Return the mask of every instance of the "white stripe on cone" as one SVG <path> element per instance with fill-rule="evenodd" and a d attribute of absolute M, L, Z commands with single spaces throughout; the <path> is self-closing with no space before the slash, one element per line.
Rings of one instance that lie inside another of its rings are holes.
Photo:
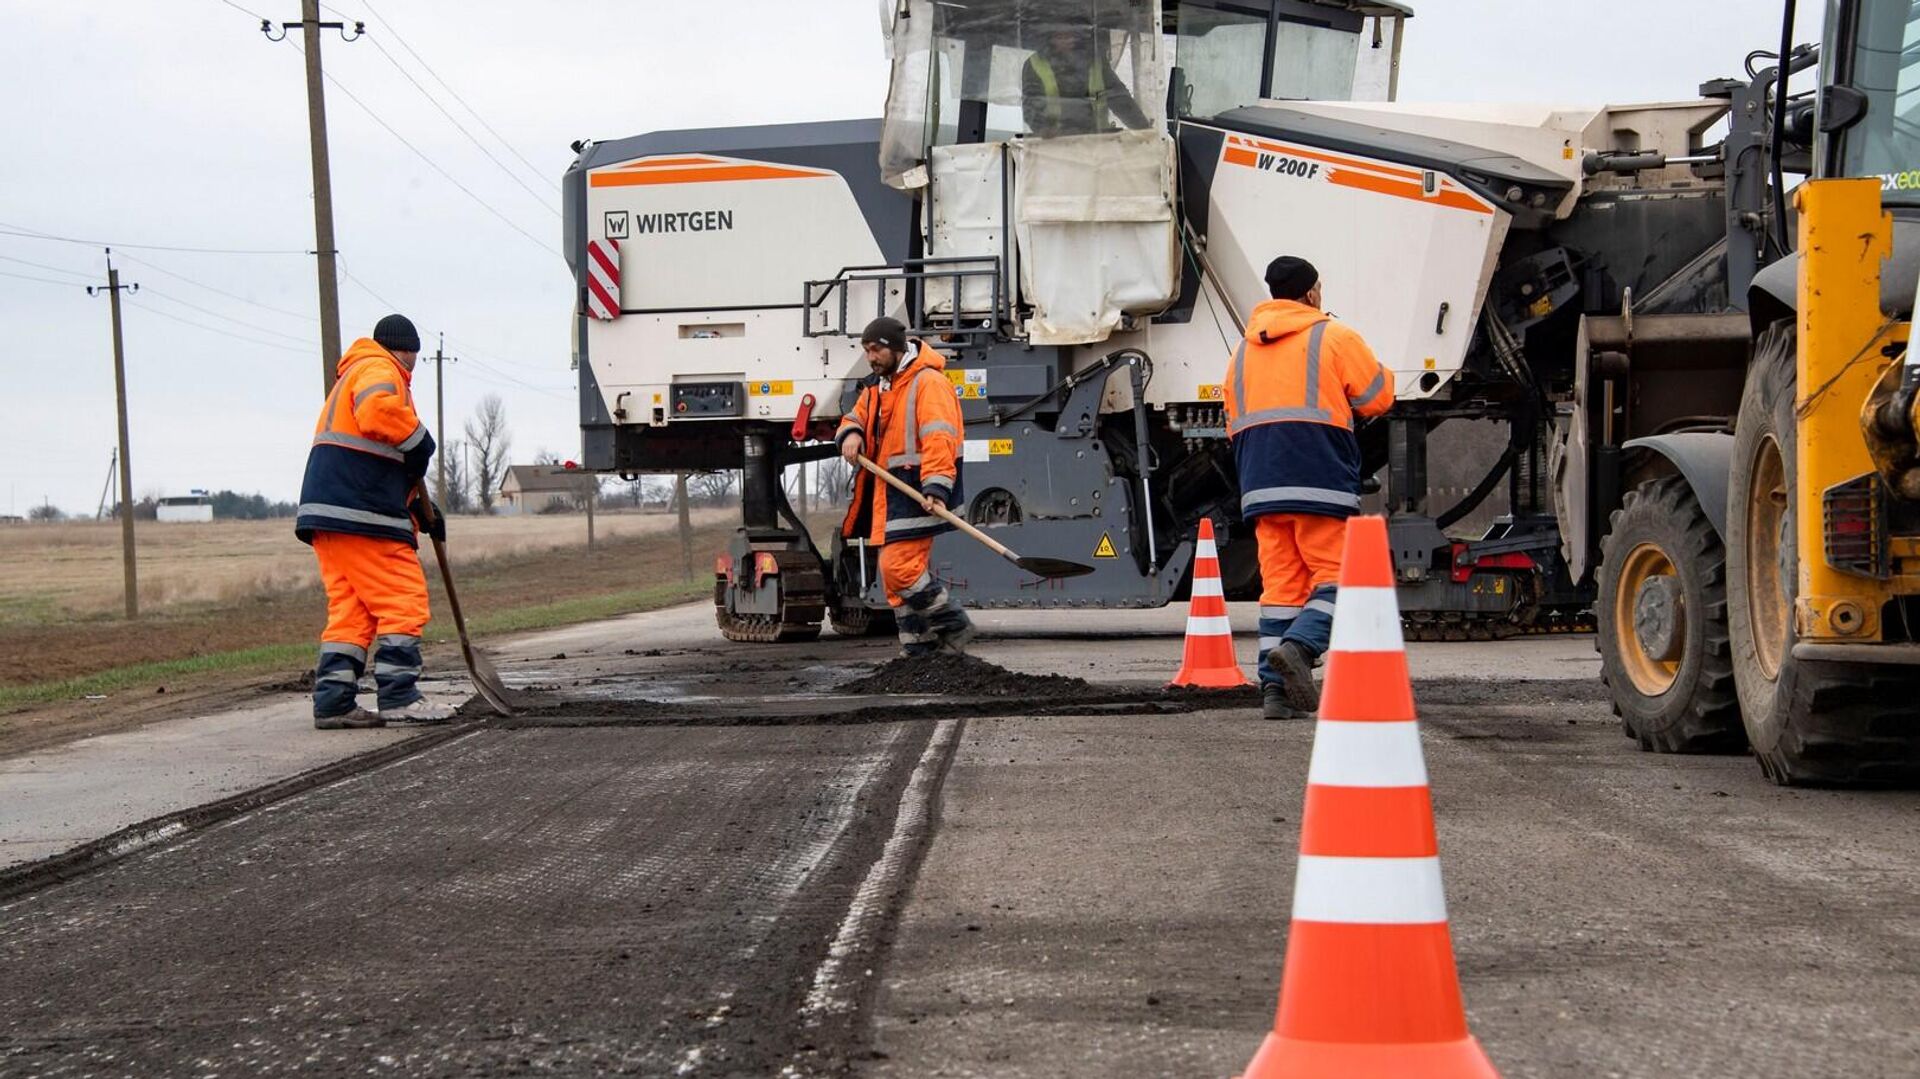
<path fill-rule="evenodd" d="M 1226 616 L 1190 616 L 1187 625 L 1187 634 L 1191 636 L 1231 636 L 1230 618 Z"/>
<path fill-rule="evenodd" d="M 1428 781 L 1417 725 L 1413 721 L 1358 722 L 1321 719 L 1317 724 L 1307 783 L 1326 786 L 1379 788 L 1428 786 Z"/>
<path fill-rule="evenodd" d="M 1197 541 L 1196 552 L 1195 556 L 1196 560 L 1204 558 L 1218 558 L 1216 542 L 1213 538 L 1202 538 Z"/>
<path fill-rule="evenodd" d="M 1404 650 L 1397 599 L 1394 588 L 1389 587 L 1344 586 L 1339 589 L 1330 645 L 1330 652 L 1398 652 Z"/>
<path fill-rule="evenodd" d="M 1220 578 L 1215 576 L 1196 577 L 1192 583 L 1191 596 L 1196 598 L 1205 597 L 1223 597 L 1224 595 Z"/>
<path fill-rule="evenodd" d="M 1292 915 L 1297 920 L 1351 924 L 1430 924 L 1448 921 L 1438 857 L 1406 858 L 1339 857 L 1301 854 L 1298 861 Z"/>

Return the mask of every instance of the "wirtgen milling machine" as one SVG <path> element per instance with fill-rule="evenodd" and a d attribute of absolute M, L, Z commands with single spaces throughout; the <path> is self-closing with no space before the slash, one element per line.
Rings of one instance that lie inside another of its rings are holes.
<path fill-rule="evenodd" d="M 1566 624 L 1591 604 L 1606 522 L 1644 481 L 1698 470 L 1701 432 L 1726 432 L 1737 409 L 1752 331 L 1746 310 L 1755 274 L 1780 251 L 1768 179 L 1772 67 L 1704 85 L 1700 100 L 1606 108 L 1393 103 L 1406 6 L 1373 0 L 1066 0 L 898 0 L 884 18 L 893 78 L 882 120 L 667 132 L 584 144 L 566 179 L 566 247 L 580 293 L 576 335 L 586 467 L 622 473 L 741 469 L 744 525 L 715 570 L 717 619 L 733 640 L 784 640 L 816 635 L 823 615 L 843 634 L 888 629 L 873 553 L 854 541 L 817 552 L 782 493 L 782 468 L 835 455 L 830 431 L 865 375 L 856 336 L 871 317 L 892 314 L 942 350 L 967 422 L 964 515 L 1018 550 L 1090 562 L 1097 572 L 1067 581 L 1036 580 L 958 534 L 937 541 L 935 569 L 969 607 L 1156 607 L 1184 594 L 1199 519 L 1214 519 L 1229 596 L 1256 597 L 1259 571 L 1225 436 L 1220 381 L 1275 255 L 1301 254 L 1322 270 L 1327 307 L 1362 333 L 1395 377 L 1396 410 L 1357 432 L 1391 524 L 1403 609 L 1416 633 L 1477 638 Z M 1474 510 L 1501 503 L 1504 513 L 1461 535 Z"/>

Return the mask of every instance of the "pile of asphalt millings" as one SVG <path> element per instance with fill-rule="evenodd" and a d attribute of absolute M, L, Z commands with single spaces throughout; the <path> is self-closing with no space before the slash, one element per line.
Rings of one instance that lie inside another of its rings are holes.
<path fill-rule="evenodd" d="M 1032 675 L 1011 671 L 978 658 L 942 650 L 925 656 L 912 657 L 902 656 L 886 662 L 872 672 L 839 686 L 841 692 L 852 694 L 935 695 L 978 698 L 1059 699 L 1089 694 L 1093 687 L 1083 679 L 1061 675 Z"/>

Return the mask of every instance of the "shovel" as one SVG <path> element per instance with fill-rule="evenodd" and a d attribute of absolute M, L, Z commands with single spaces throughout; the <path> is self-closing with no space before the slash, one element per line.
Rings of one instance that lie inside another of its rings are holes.
<path fill-rule="evenodd" d="M 1040 577 L 1052 579 L 1076 577 L 1093 573 L 1095 567 L 1062 559 L 1021 556 L 949 510 L 937 504 L 932 508 L 935 514 L 1023 570 Z M 922 496 L 912 486 L 892 475 L 864 455 L 856 455 L 860 466 L 918 502 Z"/>
<path fill-rule="evenodd" d="M 461 609 L 444 542 L 436 538 L 432 541 L 449 607 L 452 613 L 465 665 L 480 696 L 500 715 L 509 717 L 515 714 L 507 699 L 506 687 L 490 659 L 472 646 Z M 438 511 L 429 498 L 424 483 L 416 485 L 414 496 L 434 513 Z"/>

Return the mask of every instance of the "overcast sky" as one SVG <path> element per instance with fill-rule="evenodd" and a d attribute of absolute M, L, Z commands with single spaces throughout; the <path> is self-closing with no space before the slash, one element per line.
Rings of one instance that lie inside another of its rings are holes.
<path fill-rule="evenodd" d="M 101 242 L 114 244 L 123 281 L 140 283 L 124 315 L 136 495 L 226 488 L 294 498 L 320 395 L 310 170 L 301 57 L 292 42 L 271 44 L 258 32 L 259 15 L 297 19 L 298 0 L 0 0 L 0 354 L 5 422 L 0 424 L 0 512 L 22 514 L 46 498 L 70 512 L 94 512 L 115 440 L 108 304 L 80 286 L 105 279 Z M 571 159 L 569 142 L 663 129 L 876 116 L 887 81 L 874 0 L 730 0 L 722 3 L 331 0 L 331 12 L 369 24 L 365 39 L 326 42 L 337 243 L 349 276 L 341 278 L 342 337 L 351 342 L 392 308 L 411 316 L 429 342 L 446 333 L 448 434 L 487 392 L 504 397 L 520 462 L 542 449 L 573 457 L 579 443 L 568 351 L 569 279 L 559 253 L 558 179 Z M 1744 53 L 1778 43 L 1778 0 L 1416 0 L 1404 57 L 1402 100 L 1544 101 L 1581 104 L 1687 98 L 1704 78 L 1738 73 Z M 430 417 L 435 382 L 425 363 L 414 388 Z M 1800 40 L 1813 39 L 1821 4 L 1803 1 Z M 459 131 L 407 77 L 413 77 L 474 136 Z M 239 254 L 155 250 L 132 245 L 278 252 Z M 80 245 L 12 234 L 30 231 L 91 241 Z"/>

